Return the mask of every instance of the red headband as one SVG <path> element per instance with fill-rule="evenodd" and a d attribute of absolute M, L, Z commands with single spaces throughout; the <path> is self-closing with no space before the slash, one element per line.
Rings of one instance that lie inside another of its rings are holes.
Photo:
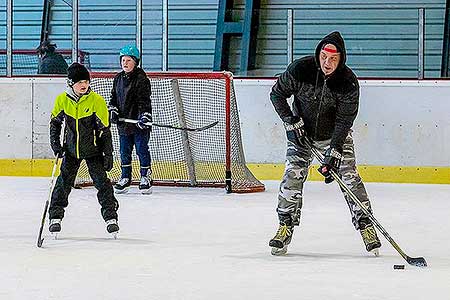
<path fill-rule="evenodd" d="M 327 52 L 334 53 L 338 53 L 338 51 L 334 49 L 328 47 L 324 47 L 321 49 Z"/>

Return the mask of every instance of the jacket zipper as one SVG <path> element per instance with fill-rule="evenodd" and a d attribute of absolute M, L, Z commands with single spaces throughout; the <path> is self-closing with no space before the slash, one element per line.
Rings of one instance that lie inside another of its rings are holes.
<path fill-rule="evenodd" d="M 80 158 L 79 151 L 79 128 L 78 107 L 78 103 L 76 103 L 76 151 L 78 160 Z"/>
<path fill-rule="evenodd" d="M 327 79 L 324 79 L 324 83 L 322 89 L 321 95 L 319 100 L 319 104 L 318 111 L 316 117 L 316 122 L 314 130 L 314 140 L 316 140 L 317 136 L 317 131 L 319 119 L 321 107 L 322 102 L 325 88 Z"/>

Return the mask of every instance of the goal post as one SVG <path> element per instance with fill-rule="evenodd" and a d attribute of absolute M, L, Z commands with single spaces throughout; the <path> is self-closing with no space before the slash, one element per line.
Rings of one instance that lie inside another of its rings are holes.
<path fill-rule="evenodd" d="M 216 122 L 217 125 L 202 131 L 187 131 L 153 126 L 150 138 L 149 147 L 152 161 L 151 168 L 154 185 L 169 185 L 207 187 L 223 187 L 229 192 L 243 193 L 264 191 L 264 186 L 251 172 L 246 166 L 242 142 L 237 104 L 233 84 L 232 74 L 228 72 L 213 72 L 191 73 L 167 72 L 149 72 L 147 75 L 151 84 L 152 117 L 155 123 L 182 127 L 197 128 Z M 115 73 L 91 73 L 91 88 L 109 101 Z M 114 166 L 112 171 L 108 174 L 113 182 L 117 182 L 121 176 L 119 142 L 119 138 L 116 125 L 111 125 L 114 150 Z M 77 176 L 76 185 L 91 185 L 92 183 L 85 164 L 83 163 Z M 139 159 L 133 150 L 132 175 L 132 182 L 139 183 Z"/>

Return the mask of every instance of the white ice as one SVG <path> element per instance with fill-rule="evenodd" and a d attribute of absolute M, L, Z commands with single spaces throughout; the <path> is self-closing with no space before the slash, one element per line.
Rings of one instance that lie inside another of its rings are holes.
<path fill-rule="evenodd" d="M 450 185 L 366 184 L 377 219 L 410 257 L 424 256 L 429 264 L 427 268 L 409 266 L 382 236 L 381 257 L 375 257 L 365 251 L 359 234 L 352 227 L 347 207 L 336 185 L 328 185 L 318 182 L 306 182 L 301 224 L 296 230 L 287 256 L 271 257 L 268 242 L 278 228 L 275 210 L 278 181 L 265 182 L 267 192 L 250 194 L 225 194 L 222 189 L 210 189 L 155 187 L 152 196 L 138 194 L 120 195 L 119 223 L 121 228 L 118 240 L 112 239 L 106 232 L 93 188 L 71 191 L 70 202 L 58 241 L 51 238 L 46 224 L 44 233 L 45 239 L 43 249 L 35 247 L 42 211 L 48 195 L 49 178 L 0 177 L 0 299 L 10 300 L 71 299 L 172 299 L 207 300 L 256 299 L 327 299 L 340 300 L 363 299 L 450 299 Z M 393 270 L 393 264 L 406 264 L 405 270 Z"/>

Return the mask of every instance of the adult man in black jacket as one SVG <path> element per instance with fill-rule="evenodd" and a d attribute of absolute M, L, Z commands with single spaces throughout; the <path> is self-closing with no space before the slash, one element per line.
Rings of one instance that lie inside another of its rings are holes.
<path fill-rule="evenodd" d="M 358 112 L 359 96 L 359 86 L 356 76 L 346 64 L 346 53 L 344 41 L 339 32 L 332 32 L 320 41 L 315 52 L 315 56 L 308 56 L 294 61 L 278 79 L 271 92 L 270 96 L 273 106 L 284 123 L 287 135 L 287 144 L 286 167 L 283 179 L 280 186 L 277 211 L 280 225 L 276 234 L 269 244 L 272 248 L 272 255 L 280 255 L 285 254 L 292 237 L 294 226 L 299 226 L 302 203 L 302 191 L 312 159 L 311 151 L 304 141 L 305 135 L 313 141 L 313 146 L 325 154 L 324 163 L 318 170 L 325 178 L 325 184 L 333 181 L 329 172 L 330 168 L 339 173 L 344 181 L 371 212 L 371 206 L 363 183 L 356 169 L 354 148 L 351 128 Z M 356 230 L 360 230 L 367 251 L 378 253 L 378 249 L 381 245 L 373 225 L 369 219 L 355 203 L 344 193 L 345 198 L 350 209 L 353 224 Z M 293 94 L 294 100 L 291 108 L 287 101 Z"/>
<path fill-rule="evenodd" d="M 67 74 L 68 65 L 64 58 L 61 54 L 56 52 L 56 48 L 57 48 L 56 44 L 51 43 L 47 40 L 44 40 L 39 46 L 36 50 L 39 56 L 38 70 L 37 73 L 40 74 Z"/>

